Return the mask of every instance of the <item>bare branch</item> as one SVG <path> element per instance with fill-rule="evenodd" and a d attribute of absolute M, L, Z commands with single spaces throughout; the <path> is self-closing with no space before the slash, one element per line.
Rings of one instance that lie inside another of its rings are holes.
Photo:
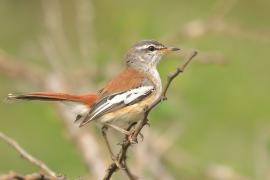
<path fill-rule="evenodd" d="M 140 132 L 145 125 L 148 124 L 148 115 L 152 109 L 158 105 L 161 101 L 166 99 L 166 94 L 171 83 L 180 73 L 184 72 L 185 69 L 191 61 L 197 54 L 197 51 L 193 51 L 193 52 L 184 63 L 184 64 L 176 69 L 173 73 L 169 75 L 167 79 L 167 83 L 165 85 L 162 93 L 160 97 L 150 106 L 145 108 L 144 118 L 140 121 L 137 124 L 133 132 L 134 132 L 131 138 L 133 142 L 137 142 L 137 137 L 140 133 Z M 130 180 L 136 179 L 136 178 L 129 170 L 126 164 L 126 155 L 127 151 L 131 144 L 131 141 L 129 141 L 127 135 L 126 138 L 123 140 L 122 145 L 119 152 L 117 156 L 117 161 L 119 162 L 114 162 L 110 164 L 109 168 L 106 171 L 105 175 L 103 179 L 105 180 L 109 180 L 111 177 L 119 168 L 116 164 L 121 164 L 124 168 L 124 169 L 128 176 Z"/>
<path fill-rule="evenodd" d="M 14 179 L 19 180 L 56 180 L 56 178 L 48 175 L 45 175 L 41 173 L 35 173 L 24 175 L 18 174 L 17 172 L 11 171 L 7 174 L 1 175 L 0 178 L 2 180 L 16 180 Z M 65 179 L 63 178 L 57 178 L 57 180 L 61 179 Z"/>
<path fill-rule="evenodd" d="M 43 162 L 37 159 L 31 155 L 20 146 L 16 141 L 4 134 L 5 133 L 0 132 L 0 138 L 7 143 L 12 147 L 19 153 L 21 157 L 27 160 L 31 163 L 38 167 L 47 174 L 51 176 L 56 178 L 57 177 L 56 173 L 52 170 Z"/>

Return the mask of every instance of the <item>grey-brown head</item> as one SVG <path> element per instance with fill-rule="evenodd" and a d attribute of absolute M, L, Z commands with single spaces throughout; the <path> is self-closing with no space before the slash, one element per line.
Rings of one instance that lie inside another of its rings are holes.
<path fill-rule="evenodd" d="M 179 48 L 173 47 L 168 47 L 156 41 L 152 40 L 144 40 L 135 44 L 128 52 L 126 59 L 127 66 L 135 68 L 144 68 L 142 69 L 149 68 L 155 68 L 163 56 L 169 53 L 169 52 L 181 50 Z"/>

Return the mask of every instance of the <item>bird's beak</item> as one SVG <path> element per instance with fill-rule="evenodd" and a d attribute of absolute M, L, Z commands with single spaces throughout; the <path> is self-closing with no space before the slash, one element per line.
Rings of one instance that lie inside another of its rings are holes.
<path fill-rule="evenodd" d="M 172 51 L 179 51 L 180 49 L 181 48 L 173 47 L 167 47 L 167 50 Z"/>
<path fill-rule="evenodd" d="M 163 54 L 167 54 L 173 51 L 179 51 L 180 49 L 181 48 L 173 47 L 166 47 L 160 50 Z"/>

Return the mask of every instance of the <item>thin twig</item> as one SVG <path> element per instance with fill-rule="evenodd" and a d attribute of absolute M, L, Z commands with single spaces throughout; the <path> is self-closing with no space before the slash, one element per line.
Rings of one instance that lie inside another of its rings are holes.
<path fill-rule="evenodd" d="M 131 136 L 132 141 L 137 142 L 137 137 L 140 133 L 140 132 L 145 125 L 148 124 L 148 115 L 152 109 L 158 105 L 162 100 L 166 100 L 166 95 L 171 83 L 180 73 L 184 72 L 185 69 L 191 61 L 197 54 L 197 51 L 193 51 L 193 52 L 188 58 L 183 65 L 179 67 L 171 74 L 167 77 L 167 82 L 164 87 L 163 91 L 160 97 L 150 106 L 145 108 L 144 118 L 140 121 L 137 124 L 134 130 L 132 137 Z M 111 177 L 119 168 L 117 165 L 117 163 L 122 164 L 124 168 L 125 166 L 125 171 L 130 179 L 136 179 L 136 178 L 129 170 L 126 164 L 126 155 L 127 151 L 131 144 L 131 142 L 125 138 L 122 143 L 122 145 L 118 154 L 117 157 L 118 162 L 116 163 L 116 162 L 111 163 L 107 170 L 103 179 L 105 180 L 109 180 Z"/>
<path fill-rule="evenodd" d="M 126 157 L 124 161 L 123 160 L 123 164 L 124 170 L 123 168 L 124 171 L 127 175 L 130 180 L 137 180 L 138 178 L 134 175 L 132 174 L 126 163 Z"/>
<path fill-rule="evenodd" d="M 102 127 L 102 135 L 104 139 L 105 143 L 110 154 L 112 160 L 116 159 L 115 158 L 113 154 L 113 152 L 108 139 L 107 134 L 108 127 L 106 125 Z"/>
<path fill-rule="evenodd" d="M 45 175 L 41 173 L 33 173 L 25 175 L 22 175 L 16 172 L 12 171 L 11 171 L 7 174 L 1 174 L 0 177 L 1 180 L 56 180 L 56 178 L 48 175 Z"/>
<path fill-rule="evenodd" d="M 128 166 L 127 165 L 126 161 L 127 157 L 126 153 L 121 156 L 121 160 L 119 159 L 120 155 L 121 150 L 117 156 L 117 161 L 115 161 L 116 164 L 118 168 L 121 167 L 122 169 L 126 174 L 130 180 L 136 180 L 138 179 L 135 175 L 134 176 L 131 172 Z M 136 127 L 136 123 L 137 125 L 136 121 L 135 123 L 130 124 L 128 128 L 125 130 L 130 131 L 131 131 L 132 128 Z M 125 142 L 130 142 L 129 140 L 129 136 L 127 135 L 126 134 L 124 141 Z M 121 162 L 121 166 L 118 166 L 118 164 L 120 164 Z"/>
<path fill-rule="evenodd" d="M 31 163 L 38 167 L 47 174 L 51 176 L 56 178 L 57 176 L 57 174 L 52 170 L 43 162 L 37 159 L 24 150 L 16 141 L 4 134 L 5 133 L 0 132 L 0 138 L 10 145 L 12 147 L 19 153 L 21 157 L 27 160 Z"/>

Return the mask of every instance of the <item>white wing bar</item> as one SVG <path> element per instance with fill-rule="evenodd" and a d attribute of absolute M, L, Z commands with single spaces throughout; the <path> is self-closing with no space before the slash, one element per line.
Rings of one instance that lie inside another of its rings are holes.
<path fill-rule="evenodd" d="M 131 104 L 137 100 L 149 94 L 154 88 L 153 86 L 142 86 L 137 88 L 117 94 L 113 96 L 111 97 L 113 98 L 108 97 L 104 103 L 98 105 L 92 113 L 91 111 L 91 118 L 88 120 L 90 121 L 99 115 L 106 111 L 116 107 L 119 106 L 127 105 Z"/>

